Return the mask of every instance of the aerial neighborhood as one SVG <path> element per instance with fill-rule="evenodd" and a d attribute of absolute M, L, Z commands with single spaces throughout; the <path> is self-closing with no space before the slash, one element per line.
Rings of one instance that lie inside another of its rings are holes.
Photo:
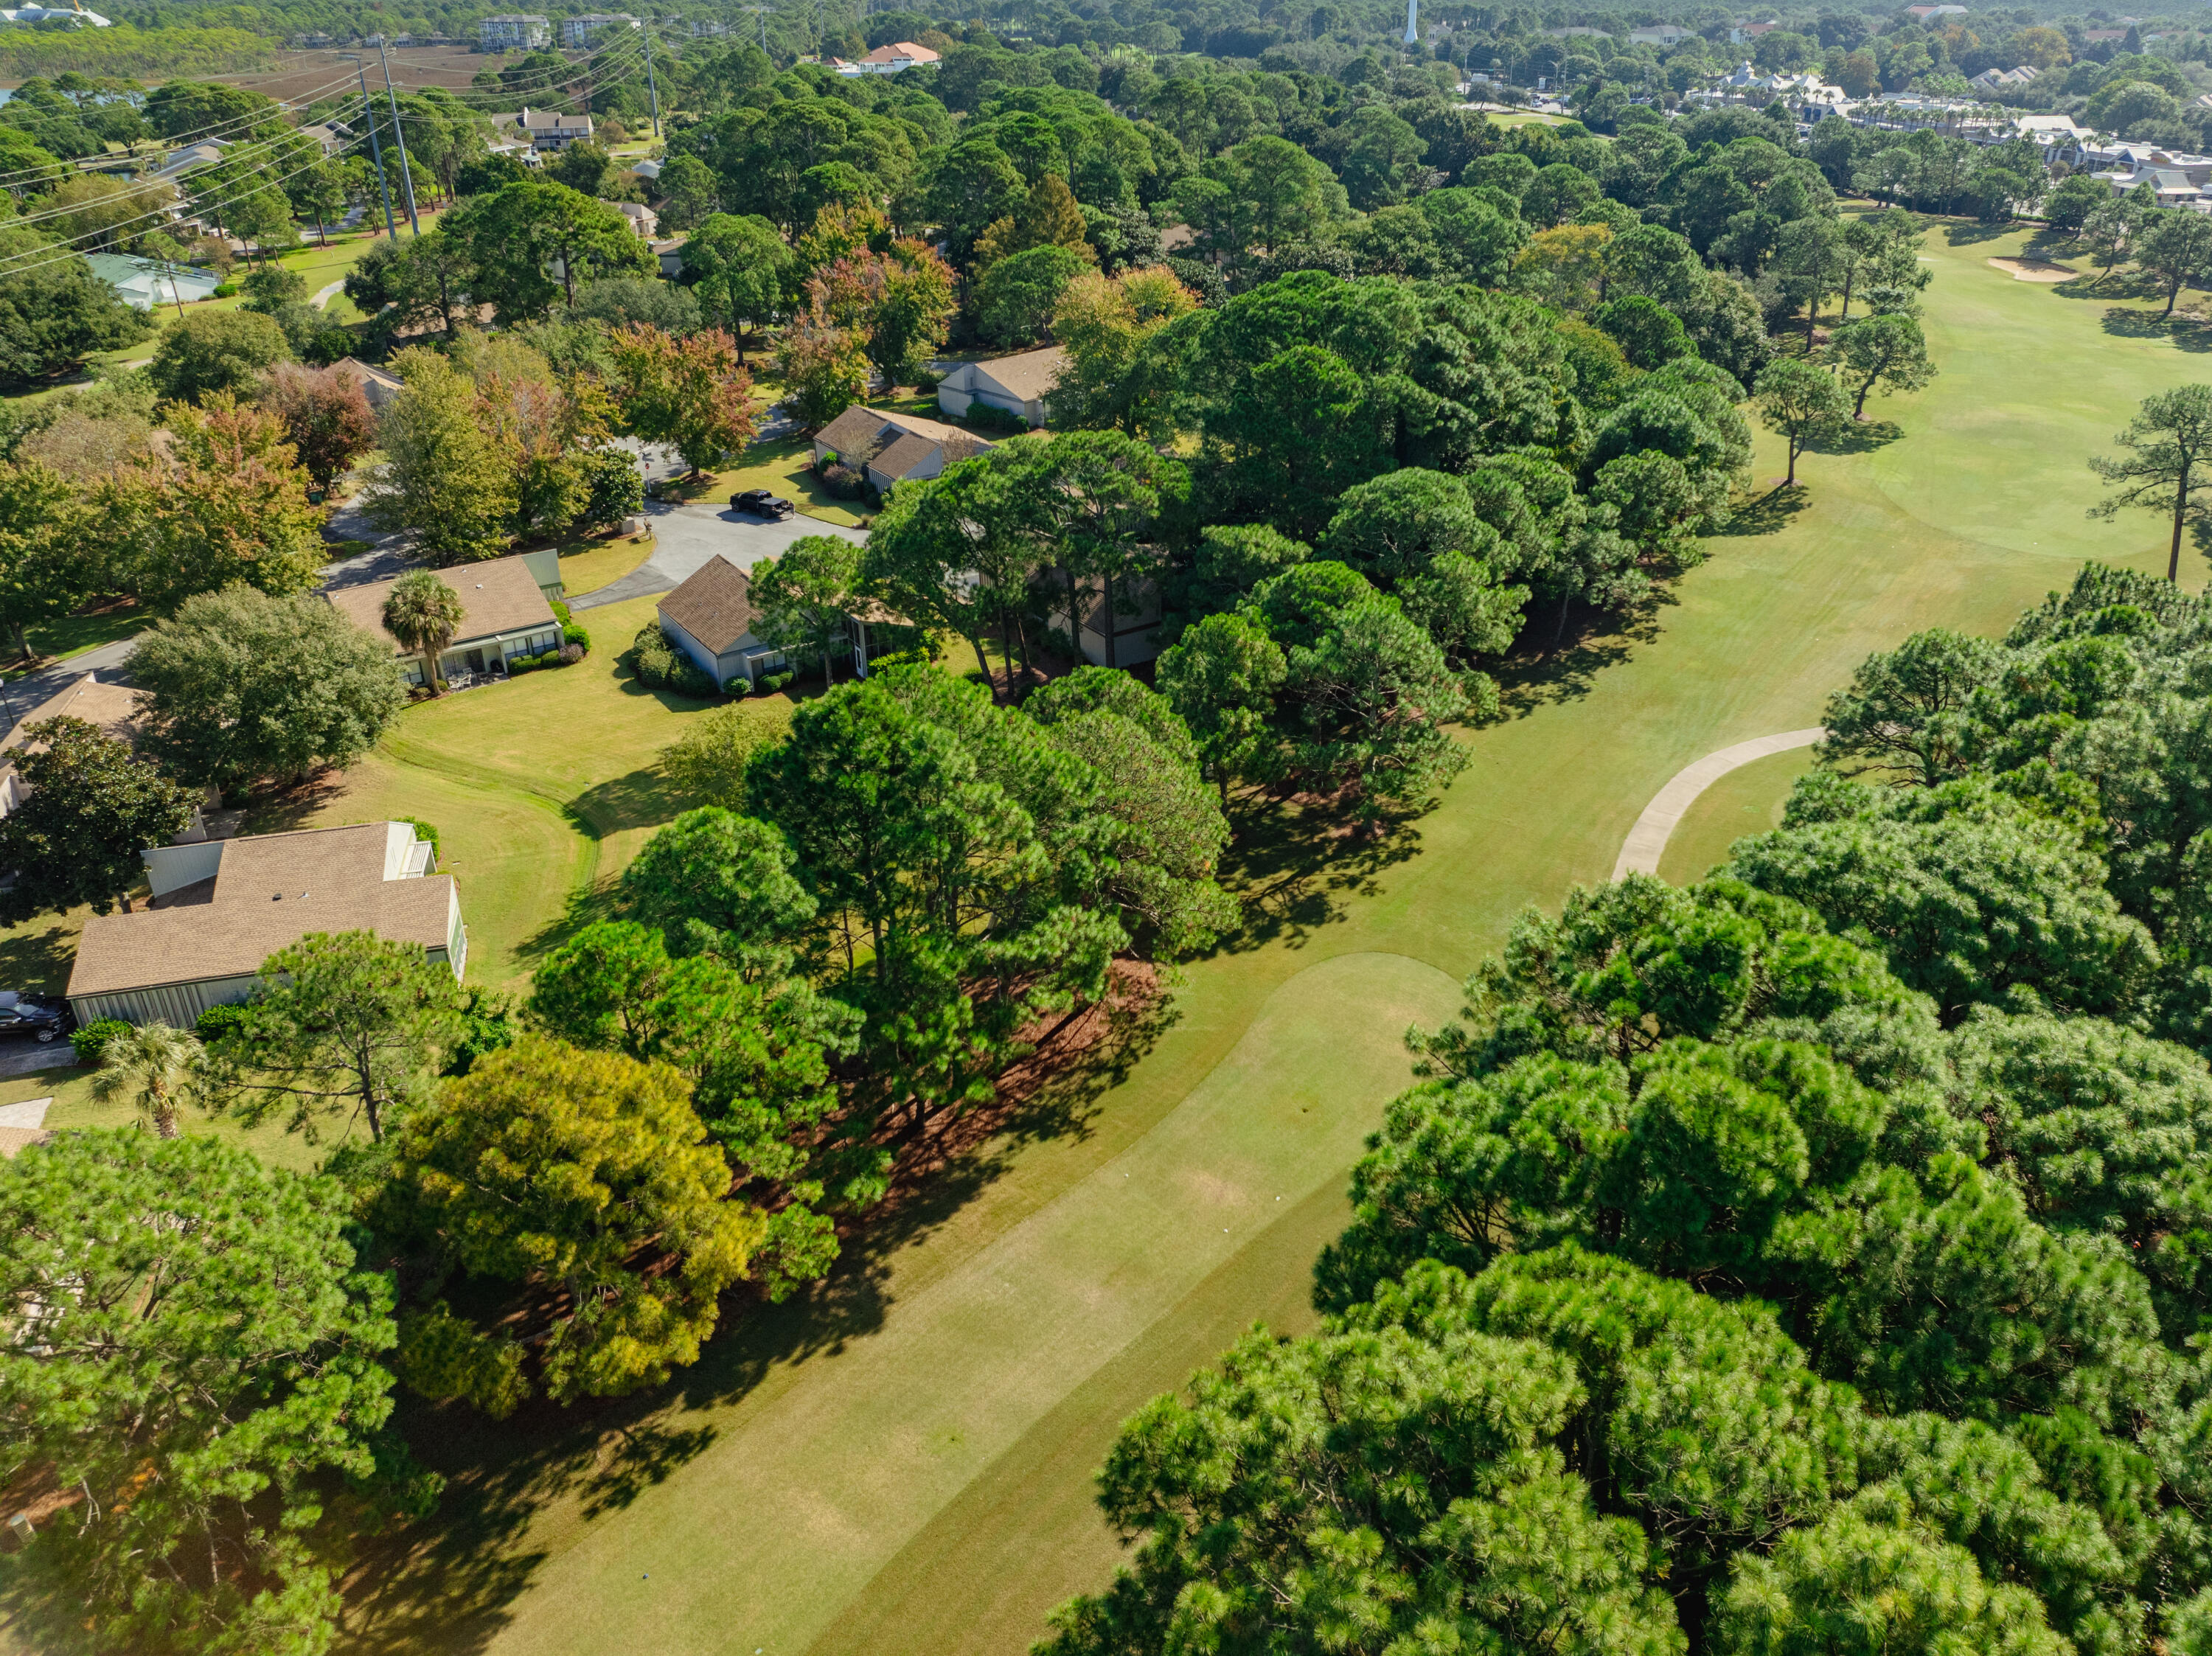
<path fill-rule="evenodd" d="M 0 10 L 0 1656 L 2212 1656 L 2212 12 L 1820 0 L 1772 10 L 1427 0 L 986 0 L 975 10 L 693 0 L 649 14 L 114 1 Z"/>

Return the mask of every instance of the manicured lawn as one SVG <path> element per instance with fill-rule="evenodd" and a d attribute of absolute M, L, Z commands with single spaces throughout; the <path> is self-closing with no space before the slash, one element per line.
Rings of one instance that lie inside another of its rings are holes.
<path fill-rule="evenodd" d="M 137 1126 L 143 1119 L 135 1107 L 125 1103 L 97 1104 L 90 1096 L 92 1070 L 75 1066 L 64 1042 L 57 1059 L 68 1066 L 27 1076 L 0 1079 L 0 1105 L 49 1096 L 53 1101 L 44 1122 L 50 1130 Z M 234 1116 L 213 1116 L 194 1109 L 185 1113 L 181 1126 L 186 1135 L 204 1135 L 247 1146 L 265 1162 L 301 1172 L 312 1171 L 337 1140 L 334 1131 L 312 1145 L 301 1135 L 287 1132 L 281 1115 L 248 1128 Z"/>
<path fill-rule="evenodd" d="M 1659 870 L 1662 877 L 1676 884 L 1693 883 L 1727 858 L 1730 845 L 1742 836 L 1766 832 L 1779 826 L 1783 809 L 1796 779 L 1814 767 L 1811 748 L 1803 748 L 1771 755 L 1742 767 L 1723 777 L 1701 794 L 1670 835 Z"/>
<path fill-rule="evenodd" d="M 33 650 L 40 660 L 33 667 L 9 666 L 0 676 L 12 678 L 143 630 L 152 618 L 131 599 L 109 599 L 83 612 L 33 624 L 27 630 Z"/>
<path fill-rule="evenodd" d="M 560 564 L 564 593 L 571 599 L 599 589 L 631 573 L 651 555 L 654 542 L 649 533 L 637 537 L 577 543 L 574 549 L 562 548 Z"/>
<path fill-rule="evenodd" d="M 2142 395 L 2201 375 L 2194 352 L 1986 266 L 2022 238 L 1951 248 L 1936 234 L 1929 330 L 1946 373 L 1928 393 L 1872 406 L 1896 431 L 1887 446 L 1808 458 L 1807 495 L 1755 512 L 1648 622 L 1529 668 L 1511 688 L 1510 718 L 1468 737 L 1474 761 L 1440 808 L 1387 846 L 1274 888 L 1235 945 L 1190 968 L 1173 1023 L 1058 1130 L 1010 1133 L 957 1160 L 928 1202 L 863 1235 L 833 1279 L 781 1308 L 749 1316 L 661 1397 L 548 1428 L 418 1413 L 424 1453 L 454 1475 L 443 1514 L 399 1556 L 364 1572 L 348 1647 L 528 1653 L 595 1651 L 617 1638 L 672 1652 L 1016 1653 L 1038 1636 L 1053 1603 L 1105 1581 L 1120 1551 L 1091 1503 L 1090 1477 L 1119 1422 L 1258 1319 L 1301 1327 L 1310 1262 L 1341 1223 L 1343 1171 L 1407 1069 L 1398 1034 L 1450 1010 L 1450 986 L 1499 943 L 1516 911 L 1605 877 L 1631 821 L 1670 774 L 1718 746 L 1815 722 L 1828 693 L 1864 654 L 1931 623 L 1995 633 L 2087 556 L 2163 568 L 2155 523 L 2087 519 L 2096 489 L 2086 466 Z M 1741 773 L 1685 833 L 1723 846 L 1753 789 L 1787 784 L 1771 761 Z M 409 715 L 407 753 L 421 731 L 546 688 L 531 681 Z M 1762 437 L 1758 475 L 1779 475 L 1779 453 Z"/>
<path fill-rule="evenodd" d="M 763 488 L 793 501 L 798 513 L 848 526 L 863 526 L 870 520 L 859 502 L 842 501 L 831 495 L 811 471 L 812 449 L 810 439 L 794 438 L 757 443 L 744 452 L 744 464 L 729 470 L 714 472 L 703 482 L 666 490 L 691 503 L 726 504 L 738 493 Z"/>
<path fill-rule="evenodd" d="M 420 816 L 440 828 L 442 867 L 456 876 L 471 937 L 469 980 L 497 986 L 517 983 L 536 959 L 593 911 L 605 888 L 652 831 L 687 808 L 659 773 L 658 755 L 707 705 L 644 689 L 615 660 L 654 612 L 655 600 L 646 597 L 587 613 L 594 648 L 584 662 L 414 704 L 377 750 L 296 816 L 319 825 Z M 755 717 L 775 725 L 788 719 L 790 702 L 776 696 L 744 703 Z"/>

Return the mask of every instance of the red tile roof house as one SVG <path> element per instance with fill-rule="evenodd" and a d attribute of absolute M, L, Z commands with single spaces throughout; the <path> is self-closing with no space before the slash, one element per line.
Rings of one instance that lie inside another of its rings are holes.
<path fill-rule="evenodd" d="M 160 847 L 143 853 L 154 899 L 148 909 L 88 919 L 66 992 L 81 1024 L 111 1016 L 137 1024 L 157 1021 L 187 1028 L 209 1008 L 248 999 L 265 958 L 310 933 L 368 930 L 383 937 L 416 943 L 460 979 L 466 965 L 467 938 L 454 880 L 433 872 L 434 848 L 406 822 L 386 822 Z"/>

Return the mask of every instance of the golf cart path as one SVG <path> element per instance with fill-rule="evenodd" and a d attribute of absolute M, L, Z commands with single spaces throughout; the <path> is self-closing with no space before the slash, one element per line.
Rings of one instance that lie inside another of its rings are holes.
<path fill-rule="evenodd" d="M 1696 799 L 1718 779 L 1747 764 L 1773 755 L 1811 745 L 1826 736 L 1824 728 L 1814 727 L 1748 740 L 1711 753 L 1686 767 L 1668 781 L 1641 813 L 1625 840 L 1610 878 L 1617 882 L 1632 871 L 1656 875 L 1671 833 Z"/>

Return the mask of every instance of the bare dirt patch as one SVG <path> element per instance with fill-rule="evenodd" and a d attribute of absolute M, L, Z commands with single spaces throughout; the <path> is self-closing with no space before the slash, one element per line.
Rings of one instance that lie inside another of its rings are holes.
<path fill-rule="evenodd" d="M 334 49 L 325 51 L 289 51 L 278 53 L 275 68 L 266 70 L 206 77 L 257 90 L 276 99 L 302 100 L 319 96 L 357 96 L 357 70 Z M 466 46 L 394 47 L 389 50 L 391 73 L 397 89 L 408 90 L 434 86 L 458 91 L 467 88 L 474 74 L 508 61 L 503 55 L 480 53 Z M 371 55 L 368 79 L 375 92 L 382 92 L 381 70 L 368 47 L 362 49 Z M 333 89 L 332 82 L 348 82 Z"/>
<path fill-rule="evenodd" d="M 2069 281 L 2081 273 L 2078 270 L 2056 263 L 2033 258 L 1991 258 L 1986 261 L 1990 265 L 2009 273 L 2015 280 L 2038 282 L 2056 283 Z"/>

